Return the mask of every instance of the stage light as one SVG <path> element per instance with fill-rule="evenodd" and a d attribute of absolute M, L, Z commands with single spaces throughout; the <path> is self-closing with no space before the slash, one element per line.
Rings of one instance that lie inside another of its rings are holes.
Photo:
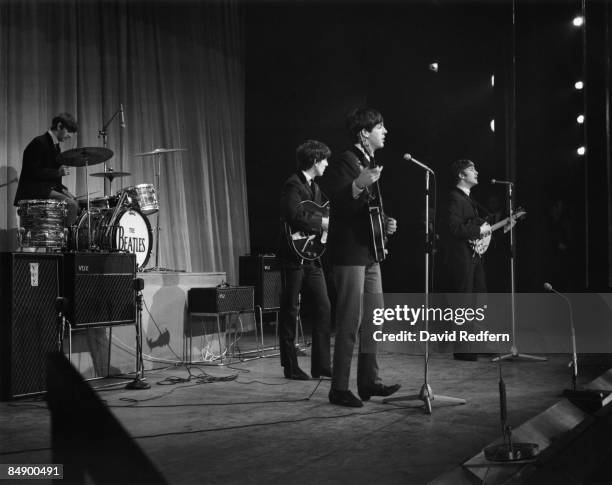
<path fill-rule="evenodd" d="M 585 119 L 584 115 L 580 114 L 576 119 L 577 123 L 582 124 L 584 123 L 584 119 Z"/>
<path fill-rule="evenodd" d="M 439 66 L 438 62 L 431 62 L 428 67 L 430 71 L 437 73 L 439 68 Z"/>
<path fill-rule="evenodd" d="M 585 154 L 586 150 L 584 146 L 581 146 L 576 150 L 578 155 L 583 156 Z"/>
<path fill-rule="evenodd" d="M 576 16 L 573 20 L 572 22 L 574 26 L 579 27 L 583 25 L 584 21 L 584 17 L 580 16 Z"/>
<path fill-rule="evenodd" d="M 491 86 L 494 87 L 495 85 L 495 75 L 493 75 L 495 74 L 491 75 Z"/>
<path fill-rule="evenodd" d="M 490 122 L 490 129 L 494 134 L 495 130 L 495 119 L 492 119 Z"/>
<path fill-rule="evenodd" d="M 578 90 L 582 90 L 584 86 L 584 83 L 581 81 L 577 81 L 574 85 L 575 89 Z"/>

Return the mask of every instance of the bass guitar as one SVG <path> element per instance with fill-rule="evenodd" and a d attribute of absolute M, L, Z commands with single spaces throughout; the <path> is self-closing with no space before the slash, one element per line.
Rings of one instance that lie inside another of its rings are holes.
<path fill-rule="evenodd" d="M 300 259 L 310 260 L 314 260 L 322 256 L 326 249 L 327 234 L 326 230 L 319 233 L 310 233 L 293 228 L 289 223 L 284 224 L 287 241 L 290 247 Z M 302 211 L 313 216 L 329 217 L 329 201 L 321 206 L 310 200 L 300 202 L 299 207 Z"/>
<path fill-rule="evenodd" d="M 504 229 L 504 233 L 508 232 L 514 226 L 518 220 L 526 215 L 526 211 L 519 208 L 511 217 L 508 217 L 492 225 L 485 235 L 478 239 L 471 240 L 470 244 L 475 254 L 481 255 L 485 253 L 490 245 L 492 234 L 495 231 L 503 227 Z"/>

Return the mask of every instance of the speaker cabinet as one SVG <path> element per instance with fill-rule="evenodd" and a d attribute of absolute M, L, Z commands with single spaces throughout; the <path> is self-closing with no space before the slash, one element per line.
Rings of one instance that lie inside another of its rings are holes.
<path fill-rule="evenodd" d="M 127 324 L 135 322 L 136 315 L 135 300 L 135 292 L 133 288 L 133 281 L 135 277 L 136 263 L 135 254 L 113 253 L 77 253 L 64 254 L 64 295 L 68 300 L 67 317 L 73 327 L 106 326 Z"/>
<path fill-rule="evenodd" d="M 56 320 L 55 300 L 61 294 L 61 255 L 34 253 L 1 253 L 0 258 L 1 272 L 0 283 L 0 397 L 4 400 L 16 397 L 44 392 L 46 388 L 46 360 L 49 353 L 57 349 L 58 331 Z"/>
<path fill-rule="evenodd" d="M 239 285 L 249 285 L 255 287 L 255 303 L 263 308 L 264 311 L 274 311 L 280 309 L 281 279 L 280 264 L 275 256 L 261 255 L 252 256 L 248 255 L 239 257 Z"/>
<path fill-rule="evenodd" d="M 192 288 L 188 290 L 188 313 L 216 313 L 220 314 L 253 311 L 254 307 L 254 287 L 250 286 L 240 286 L 236 287 L 229 286 L 225 287 L 199 288 Z"/>

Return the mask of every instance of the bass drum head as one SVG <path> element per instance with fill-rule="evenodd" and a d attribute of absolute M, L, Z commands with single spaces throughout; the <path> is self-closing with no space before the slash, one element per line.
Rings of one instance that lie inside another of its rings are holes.
<path fill-rule="evenodd" d="M 138 269 L 142 269 L 148 262 L 152 248 L 152 242 L 153 240 L 151 226 L 147 217 L 137 210 L 128 208 L 124 208 L 119 214 L 115 223 L 116 230 L 113 242 L 113 249 L 134 253 L 136 256 L 136 262 Z"/>

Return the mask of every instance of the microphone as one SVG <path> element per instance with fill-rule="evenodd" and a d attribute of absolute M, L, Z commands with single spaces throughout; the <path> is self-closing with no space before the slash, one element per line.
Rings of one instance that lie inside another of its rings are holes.
<path fill-rule="evenodd" d="M 513 185 L 513 182 L 509 181 L 495 179 L 491 179 L 490 182 L 492 184 L 512 185 Z"/>
<path fill-rule="evenodd" d="M 127 127 L 126 126 L 124 113 L 123 106 L 124 105 L 120 104 L 120 111 L 121 119 L 120 126 L 123 128 Z"/>
<path fill-rule="evenodd" d="M 410 154 L 407 153 L 403 155 L 404 160 L 412 162 L 424 169 L 432 173 L 434 173 L 434 171 L 429 167 L 423 163 L 412 157 Z"/>

